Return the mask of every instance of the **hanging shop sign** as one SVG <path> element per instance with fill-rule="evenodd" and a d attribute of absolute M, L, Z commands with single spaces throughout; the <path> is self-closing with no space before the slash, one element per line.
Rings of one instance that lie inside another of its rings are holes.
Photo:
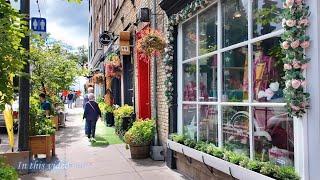
<path fill-rule="evenodd" d="M 99 36 L 99 41 L 101 45 L 106 46 L 108 45 L 113 41 L 113 37 L 112 33 L 105 31 Z"/>
<path fill-rule="evenodd" d="M 120 48 L 120 55 L 130 55 L 130 32 L 128 31 L 123 31 L 121 32 L 120 33 L 120 38 L 119 42 Z"/>

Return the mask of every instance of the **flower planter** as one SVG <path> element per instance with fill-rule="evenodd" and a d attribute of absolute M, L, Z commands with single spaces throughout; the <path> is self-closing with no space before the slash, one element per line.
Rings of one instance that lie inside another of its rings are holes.
<path fill-rule="evenodd" d="M 108 112 L 110 113 L 106 113 L 105 118 L 105 119 L 107 126 L 112 127 L 110 126 L 114 126 L 114 116 L 112 112 Z"/>
<path fill-rule="evenodd" d="M 51 118 L 52 122 L 53 123 L 56 130 L 57 132 L 59 128 L 59 116 L 57 115 Z"/>
<path fill-rule="evenodd" d="M 129 130 L 132 124 L 132 117 L 123 117 L 122 120 L 122 128 L 124 131 L 128 131 L 128 128 Z"/>
<path fill-rule="evenodd" d="M 150 145 L 143 145 L 139 146 L 135 145 L 130 145 L 130 151 L 132 160 L 133 159 L 144 159 L 149 157 L 150 155 Z"/>
<path fill-rule="evenodd" d="M 54 156 L 55 154 L 55 136 L 54 134 L 52 135 L 42 135 L 30 136 L 29 139 L 29 145 L 31 153 L 31 156 L 41 154 L 45 154 L 47 162 L 50 161 L 51 157 L 51 155 Z"/>
<path fill-rule="evenodd" d="M 197 150 L 175 142 L 170 140 L 167 140 L 167 147 L 172 150 L 194 159 L 198 161 L 202 162 L 206 165 L 223 172 L 237 179 L 254 180 L 274 180 L 274 179 L 258 173 L 244 168 L 240 166 L 231 163 L 219 158 L 210 155 Z"/>
<path fill-rule="evenodd" d="M 18 152 L 14 152 L 2 153 L 0 154 L 0 158 L 4 158 L 5 163 L 10 165 L 18 170 L 19 174 L 26 174 L 28 173 L 29 161 L 29 151 L 22 151 Z"/>

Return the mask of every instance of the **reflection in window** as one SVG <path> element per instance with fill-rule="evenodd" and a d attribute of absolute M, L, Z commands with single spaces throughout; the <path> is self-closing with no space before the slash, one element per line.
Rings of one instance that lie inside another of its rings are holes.
<path fill-rule="evenodd" d="M 248 40 L 248 25 L 247 14 L 248 0 L 226 0 L 222 2 L 222 19 L 223 25 L 222 23 L 223 34 L 222 39 L 223 37 L 223 47 L 225 47 L 238 43 Z"/>
<path fill-rule="evenodd" d="M 253 11 L 252 9 L 253 15 L 253 31 L 254 37 L 257 37 L 278 30 L 282 28 L 280 22 L 277 22 L 277 16 L 279 16 L 279 12 L 280 12 L 283 5 L 281 4 L 283 4 L 282 0 L 251 0 L 253 4 L 252 5 Z M 260 14 L 264 13 L 265 15 L 265 12 L 270 12 L 268 13 L 269 15 L 267 16 L 263 16 Z"/>
<path fill-rule="evenodd" d="M 241 102 L 248 99 L 248 51 L 247 47 L 243 47 L 228 51 L 223 53 L 223 92 L 222 101 L 235 102 Z"/>
<path fill-rule="evenodd" d="M 207 101 L 205 102 L 212 101 L 217 101 L 217 55 L 216 55 L 209 57 L 200 59 L 199 62 L 199 88 L 199 101 Z"/>
<path fill-rule="evenodd" d="M 186 137 L 196 140 L 197 138 L 197 112 L 196 105 L 191 105 L 187 104 L 189 105 L 183 105 L 183 132 Z"/>
<path fill-rule="evenodd" d="M 183 100 L 186 101 L 196 101 L 197 97 L 197 93 L 196 78 L 196 74 L 197 70 L 196 61 L 191 61 L 193 62 L 190 62 L 183 64 Z"/>
<path fill-rule="evenodd" d="M 261 42 L 255 43 L 253 47 L 254 51 L 253 56 L 253 86 L 254 100 L 260 102 L 284 102 L 283 97 L 283 89 L 285 84 L 282 78 L 284 76 L 283 65 L 282 61 L 283 57 L 282 51 L 279 42 L 280 38 L 276 37 L 274 38 L 268 39 Z"/>
<path fill-rule="evenodd" d="M 199 111 L 199 140 L 202 141 L 215 144 L 217 147 L 218 145 L 218 114 L 217 109 L 215 106 L 209 105 L 201 105 Z"/>
<path fill-rule="evenodd" d="M 255 158 L 261 161 L 269 161 L 285 166 L 294 166 L 294 148 L 293 125 L 293 119 L 288 117 L 288 114 L 286 108 L 266 107 L 255 107 L 253 110 L 253 118 L 254 130 Z"/>
<path fill-rule="evenodd" d="M 183 59 L 186 60 L 196 56 L 196 43 L 197 39 L 196 30 L 196 18 L 192 18 L 192 19 L 185 23 L 184 23 L 182 28 L 183 30 Z"/>
<path fill-rule="evenodd" d="M 217 7 L 218 6 L 214 5 L 201 14 L 199 16 L 199 55 L 203 55 L 216 50 L 217 48 Z"/>
<path fill-rule="evenodd" d="M 234 106 L 236 107 L 223 107 L 223 137 L 224 147 L 227 149 L 235 152 L 241 154 L 249 155 L 249 145 L 250 147 L 249 138 L 249 120 L 248 107 L 238 107 Z"/>

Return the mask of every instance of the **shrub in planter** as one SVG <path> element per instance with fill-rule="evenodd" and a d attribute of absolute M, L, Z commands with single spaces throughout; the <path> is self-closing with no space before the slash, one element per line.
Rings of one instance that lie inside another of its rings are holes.
<path fill-rule="evenodd" d="M 172 134 L 171 137 L 172 140 L 178 143 L 183 144 L 184 144 L 185 138 L 183 135 L 176 134 Z"/>
<path fill-rule="evenodd" d="M 281 167 L 275 176 L 276 176 L 276 179 L 283 180 L 299 180 L 300 178 L 296 173 L 294 168 L 290 167 Z"/>
<path fill-rule="evenodd" d="M 219 148 L 212 144 L 211 144 L 207 146 L 206 152 L 211 155 L 222 159 L 224 155 L 224 151 L 220 148 Z"/>
<path fill-rule="evenodd" d="M 124 106 L 118 108 L 113 111 L 115 120 L 115 130 L 118 135 L 122 136 L 132 125 L 133 120 L 132 116 L 133 116 L 134 109 L 133 107 L 128 105 L 124 105 Z"/>
<path fill-rule="evenodd" d="M 264 163 L 254 160 L 250 160 L 247 164 L 246 168 L 253 171 L 260 173 L 261 168 L 263 164 Z"/>
<path fill-rule="evenodd" d="M 261 168 L 260 173 L 273 178 L 276 178 L 276 176 L 278 173 L 280 169 L 280 167 L 270 162 L 267 162 L 263 163 L 263 164 Z"/>
<path fill-rule="evenodd" d="M 195 149 L 199 151 L 206 152 L 207 148 L 208 145 L 204 142 L 202 141 L 200 141 L 196 144 Z"/>
<path fill-rule="evenodd" d="M 194 148 L 196 145 L 196 141 L 191 139 L 187 139 L 185 140 L 184 141 L 184 145 L 189 146 L 187 147 Z"/>
<path fill-rule="evenodd" d="M 113 114 L 114 108 L 115 107 L 107 104 L 103 101 L 102 101 L 98 103 L 100 109 L 103 115 L 103 119 L 104 119 L 107 126 L 113 126 L 114 124 L 114 116 Z"/>
<path fill-rule="evenodd" d="M 144 119 L 138 119 L 138 120 L 134 122 L 132 127 L 125 133 L 124 138 L 125 142 L 130 145 L 131 158 L 136 159 L 145 158 L 149 157 L 150 148 L 150 144 L 154 136 L 155 132 L 155 121 L 151 119 L 147 119 L 143 120 Z"/>
<path fill-rule="evenodd" d="M 18 180 L 19 177 L 17 171 L 12 167 L 6 164 L 5 164 L 3 159 L 0 159 L 0 179 L 3 180 Z"/>

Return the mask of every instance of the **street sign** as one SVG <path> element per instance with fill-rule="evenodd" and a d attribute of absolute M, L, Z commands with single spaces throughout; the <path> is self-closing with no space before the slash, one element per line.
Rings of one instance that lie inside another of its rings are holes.
<path fill-rule="evenodd" d="M 47 29 L 46 24 L 46 19 L 44 18 L 40 18 L 35 17 L 31 18 L 31 29 L 35 32 L 46 32 Z"/>
<path fill-rule="evenodd" d="M 112 34 L 108 32 L 104 32 L 99 36 L 99 40 L 100 44 L 104 45 L 108 45 L 113 39 Z"/>

